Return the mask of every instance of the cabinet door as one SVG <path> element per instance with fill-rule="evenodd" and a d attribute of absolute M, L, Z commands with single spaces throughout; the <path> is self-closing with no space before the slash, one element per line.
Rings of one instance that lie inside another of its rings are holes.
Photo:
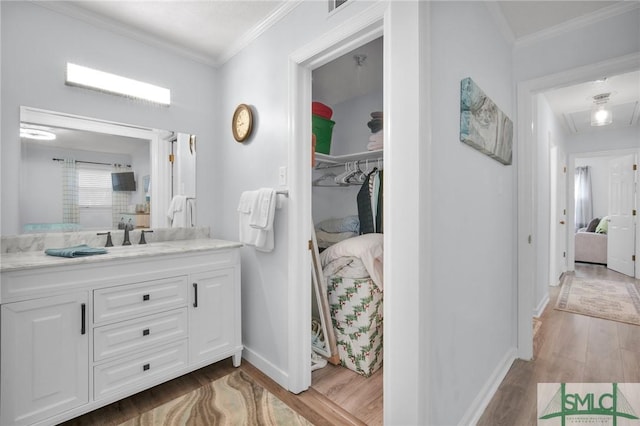
<path fill-rule="evenodd" d="M 239 294 L 235 278 L 235 269 L 231 268 L 191 275 L 192 297 L 192 306 L 190 310 L 190 362 L 194 363 L 209 360 L 223 353 L 231 350 L 235 345 L 240 332 L 240 323 L 238 314 Z"/>
<path fill-rule="evenodd" d="M 1 411 L 1 425 L 17 425 L 30 424 L 66 410 L 86 404 L 88 400 L 88 311 L 88 294 L 83 292 L 62 296 L 5 304 L 1 308 L 1 368 L 2 374 L 0 379 Z"/>

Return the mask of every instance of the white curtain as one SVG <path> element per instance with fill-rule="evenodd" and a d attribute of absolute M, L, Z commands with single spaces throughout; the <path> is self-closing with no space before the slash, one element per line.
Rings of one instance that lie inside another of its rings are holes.
<path fill-rule="evenodd" d="M 63 171 L 62 175 L 63 205 L 63 223 L 70 223 L 75 224 L 79 223 L 78 190 L 78 183 L 76 167 L 76 163 L 74 159 L 65 158 L 62 164 Z"/>
<path fill-rule="evenodd" d="M 593 212 L 592 193 L 590 171 L 589 165 L 575 168 L 575 224 L 576 230 L 587 226 L 593 217 Z"/>

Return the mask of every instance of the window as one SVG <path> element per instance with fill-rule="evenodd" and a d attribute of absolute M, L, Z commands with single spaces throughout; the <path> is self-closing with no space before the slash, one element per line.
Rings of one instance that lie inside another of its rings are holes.
<path fill-rule="evenodd" d="M 77 171 L 78 175 L 78 203 L 81 208 L 101 207 L 110 208 L 112 204 L 112 193 L 111 170 L 106 168 L 89 167 L 83 165 L 78 167 Z"/>

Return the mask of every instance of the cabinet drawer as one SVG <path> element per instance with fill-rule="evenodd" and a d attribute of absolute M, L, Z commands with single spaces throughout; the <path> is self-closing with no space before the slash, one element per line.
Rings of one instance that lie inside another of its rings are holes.
<path fill-rule="evenodd" d="M 179 339 L 187 337 L 188 320 L 187 307 L 176 310 L 148 316 L 141 318 L 94 328 L 94 361 L 98 362 L 107 358 L 128 353 L 161 343 L 167 343 Z"/>
<path fill-rule="evenodd" d="M 145 315 L 170 309 L 186 306 L 188 297 L 186 276 L 179 276 L 170 278 L 102 289 L 94 291 L 94 320 L 95 324 L 114 320 L 118 320 Z"/>
<path fill-rule="evenodd" d="M 139 385 L 157 378 L 165 376 L 185 368 L 188 362 L 187 339 L 156 349 L 150 350 L 136 356 L 94 367 L 94 398 L 98 400 L 118 391 L 135 389 Z"/>

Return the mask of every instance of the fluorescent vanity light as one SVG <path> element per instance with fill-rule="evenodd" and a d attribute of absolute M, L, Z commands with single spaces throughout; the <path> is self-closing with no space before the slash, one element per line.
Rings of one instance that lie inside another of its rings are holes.
<path fill-rule="evenodd" d="M 26 128 L 20 127 L 20 137 L 23 138 L 38 140 L 55 140 L 56 136 L 54 133 L 43 130 L 31 128 Z"/>
<path fill-rule="evenodd" d="M 170 105 L 170 90 L 162 87 L 101 71 L 70 63 L 67 63 L 67 71 L 66 84 L 69 85 L 94 89 L 105 92 L 145 100 L 164 105 Z"/>

